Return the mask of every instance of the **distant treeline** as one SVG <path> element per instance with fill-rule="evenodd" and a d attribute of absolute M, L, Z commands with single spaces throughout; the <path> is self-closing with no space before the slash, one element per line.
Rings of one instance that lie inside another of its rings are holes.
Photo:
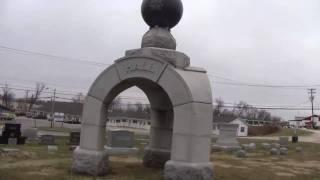
<path fill-rule="evenodd" d="M 225 105 L 224 101 L 220 98 L 219 98 L 215 100 L 215 105 L 213 111 L 213 121 L 219 121 L 219 122 L 223 121 L 228 122 L 234 119 L 238 118 L 242 118 L 250 120 L 260 120 L 278 122 L 282 119 L 280 117 L 274 116 L 269 112 L 268 111 L 259 109 L 243 101 L 241 101 L 233 106 L 233 108 L 229 108 L 229 107 Z"/>

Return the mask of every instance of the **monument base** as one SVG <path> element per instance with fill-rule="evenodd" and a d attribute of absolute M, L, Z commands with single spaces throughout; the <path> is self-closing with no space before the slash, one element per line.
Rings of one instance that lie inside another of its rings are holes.
<path fill-rule="evenodd" d="M 85 150 L 78 147 L 74 150 L 73 155 L 73 162 L 71 170 L 72 172 L 82 174 L 87 174 L 97 176 L 104 175 L 108 173 L 109 159 L 107 153 L 103 151 Z"/>
<path fill-rule="evenodd" d="M 144 151 L 143 164 L 145 167 L 156 168 L 163 168 L 165 164 L 169 159 L 170 161 L 170 151 L 161 150 L 153 149 L 146 148 Z"/>
<path fill-rule="evenodd" d="M 223 145 L 212 145 L 212 152 L 216 152 L 223 151 L 231 152 L 236 151 L 241 149 L 241 147 L 237 145 L 231 145 L 227 146 Z"/>
<path fill-rule="evenodd" d="M 174 161 L 169 160 L 165 165 L 164 174 L 164 179 L 167 180 L 196 180 L 213 180 L 213 164 L 209 162 L 207 163 L 186 163 Z"/>
<path fill-rule="evenodd" d="M 138 153 L 138 149 L 136 148 L 126 148 L 114 147 L 110 147 L 105 145 L 104 148 L 107 154 L 110 155 L 133 155 Z"/>

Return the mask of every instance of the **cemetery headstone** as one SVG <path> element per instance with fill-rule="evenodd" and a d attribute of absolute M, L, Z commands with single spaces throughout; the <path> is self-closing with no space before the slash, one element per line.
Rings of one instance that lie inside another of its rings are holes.
<path fill-rule="evenodd" d="M 254 143 L 250 143 L 249 146 L 249 150 L 253 151 L 254 150 L 256 149 L 256 144 Z"/>
<path fill-rule="evenodd" d="M 108 139 L 107 144 L 105 147 L 105 149 L 109 155 L 126 155 L 133 154 L 137 153 L 138 149 L 133 147 L 134 145 L 134 133 L 129 131 L 123 130 L 110 130 L 108 133 Z"/>
<path fill-rule="evenodd" d="M 130 148 L 132 148 L 134 145 L 134 133 L 129 131 L 123 130 L 110 130 L 108 133 L 108 138 L 107 145 L 110 147 Z"/>
<path fill-rule="evenodd" d="M 40 144 L 45 145 L 55 145 L 56 144 L 55 141 L 55 136 L 51 135 L 42 135 L 40 138 Z"/>
<path fill-rule="evenodd" d="M 287 155 L 288 153 L 288 149 L 285 147 L 281 147 L 279 151 L 280 151 L 280 155 Z"/>
<path fill-rule="evenodd" d="M 246 156 L 246 151 L 244 150 L 239 150 L 236 152 L 236 156 L 240 158 L 245 158 Z"/>
<path fill-rule="evenodd" d="M 21 130 L 20 132 L 21 126 L 21 124 L 13 123 L 6 123 L 3 131 L 2 132 L 2 136 L 0 138 L 0 144 L 8 144 L 9 142 L 9 138 L 13 138 L 17 139 L 15 140 L 16 144 L 24 144 L 25 142 L 25 137 L 21 136 Z M 14 143 L 13 140 L 10 140 L 10 143 Z"/>
<path fill-rule="evenodd" d="M 76 146 L 78 146 L 80 143 L 80 132 L 70 132 L 69 141 L 69 145 Z"/>
<path fill-rule="evenodd" d="M 223 124 L 219 124 L 219 130 L 220 132 L 218 138 L 216 142 L 212 147 L 213 152 L 214 151 L 218 150 L 224 150 L 229 151 L 238 150 L 241 148 L 237 139 L 236 140 L 238 128 L 239 125 L 237 124 L 221 123 Z"/>
<path fill-rule="evenodd" d="M 270 154 L 273 155 L 279 155 L 280 153 L 278 149 L 276 148 L 271 148 L 270 150 Z"/>
<path fill-rule="evenodd" d="M 271 148 L 271 144 L 267 143 L 262 143 L 261 145 L 264 149 L 269 150 Z"/>
<path fill-rule="evenodd" d="M 48 152 L 53 153 L 57 151 L 58 151 L 58 146 L 54 145 L 50 145 L 46 146 L 48 147 Z"/>
<path fill-rule="evenodd" d="M 289 138 L 287 137 L 279 137 L 279 141 L 280 147 L 288 147 L 289 142 Z"/>
<path fill-rule="evenodd" d="M 37 128 L 28 128 L 30 129 L 25 129 L 22 131 L 22 135 L 26 137 L 27 139 L 27 141 L 34 141 L 38 140 L 38 132 Z"/>
<path fill-rule="evenodd" d="M 298 143 L 298 137 L 299 136 L 296 135 L 292 136 L 292 143 Z"/>

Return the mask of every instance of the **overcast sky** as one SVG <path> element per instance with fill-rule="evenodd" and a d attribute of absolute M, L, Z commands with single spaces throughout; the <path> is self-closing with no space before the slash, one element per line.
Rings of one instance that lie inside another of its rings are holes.
<path fill-rule="evenodd" d="M 184 52 L 191 57 L 191 65 L 205 67 L 211 76 L 214 99 L 220 97 L 226 102 L 232 103 L 242 100 L 254 105 L 264 106 L 269 105 L 306 107 L 310 105 L 306 88 L 276 88 L 237 86 L 222 84 L 218 82 L 255 84 L 307 86 L 320 85 L 320 0 L 197 0 L 183 0 L 184 8 L 184 14 L 180 23 L 171 31 L 178 43 L 177 50 Z M 76 60 L 83 60 L 109 64 L 124 55 L 125 50 L 139 48 L 142 36 L 148 29 L 141 16 L 140 11 L 141 0 L 115 1 L 111 0 L 39 0 L 0 0 L 0 84 L 5 83 L 22 86 L 34 86 L 36 81 L 46 82 L 49 87 L 64 90 L 81 91 L 86 92 L 90 85 L 96 77 L 107 65 L 80 62 Z M 270 111 L 289 120 L 296 115 L 305 115 L 311 111 Z M 69 58 L 69 59 L 56 58 L 7 49 L 3 47 L 36 52 Z M 315 99 L 315 107 L 320 107 L 320 86 L 312 86 L 319 89 Z M 131 96 L 142 97 L 142 93 L 134 89 L 127 93 Z M 15 92 L 19 96 L 22 92 Z"/>

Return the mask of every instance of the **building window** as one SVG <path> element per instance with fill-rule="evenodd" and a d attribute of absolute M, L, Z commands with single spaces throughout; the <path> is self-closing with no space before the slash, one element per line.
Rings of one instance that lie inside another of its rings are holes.
<path fill-rule="evenodd" d="M 116 123 L 120 123 L 120 120 L 116 120 Z"/>
<path fill-rule="evenodd" d="M 133 120 L 133 124 L 134 122 L 136 125 L 137 121 L 138 120 Z"/>
<path fill-rule="evenodd" d="M 245 131 L 245 127 L 241 127 L 241 128 L 240 132 L 244 132 Z"/>

